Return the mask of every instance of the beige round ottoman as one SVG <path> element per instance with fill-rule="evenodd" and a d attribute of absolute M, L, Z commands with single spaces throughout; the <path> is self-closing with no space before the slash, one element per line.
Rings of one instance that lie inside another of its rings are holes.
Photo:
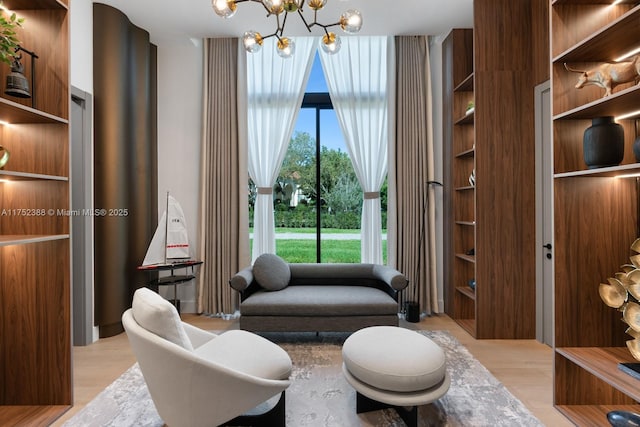
<path fill-rule="evenodd" d="M 376 326 L 362 329 L 354 333 L 346 339 L 342 347 L 343 365 L 343 372 L 347 380 L 357 392 L 356 411 L 360 413 L 387 408 L 394 408 L 409 427 L 418 426 L 418 406 L 428 404 L 442 397 L 449 389 L 450 379 L 446 369 L 446 363 L 444 351 L 430 339 L 414 331 L 392 326 Z"/>

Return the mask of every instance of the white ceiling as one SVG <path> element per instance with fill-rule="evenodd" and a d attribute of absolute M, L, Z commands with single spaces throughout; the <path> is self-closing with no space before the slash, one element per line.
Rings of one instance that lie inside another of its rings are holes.
<path fill-rule="evenodd" d="M 259 4 L 250 2 L 239 3 L 235 16 L 230 19 L 223 19 L 216 15 L 211 6 L 211 0 L 99 0 L 94 2 L 107 4 L 124 12 L 133 23 L 149 32 L 153 43 L 160 43 L 164 41 L 228 36 L 239 37 L 247 30 L 255 30 L 265 34 L 271 34 L 275 28 L 275 17 L 266 18 L 266 12 Z M 324 24 L 337 22 L 341 13 L 348 9 L 357 9 L 363 14 L 363 22 L 362 35 L 438 35 L 447 33 L 451 28 L 471 28 L 473 23 L 473 0 L 328 0 L 327 5 L 318 14 L 318 21 Z M 297 17 L 288 21 L 285 33 L 291 35 L 304 35 L 309 34 Z M 305 7 L 305 19 L 312 21 L 312 11 Z M 320 34 L 322 29 L 315 27 L 314 33 Z"/>

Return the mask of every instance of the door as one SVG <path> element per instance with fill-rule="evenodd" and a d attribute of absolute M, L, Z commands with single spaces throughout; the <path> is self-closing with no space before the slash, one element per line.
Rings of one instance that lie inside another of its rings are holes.
<path fill-rule="evenodd" d="M 93 225 L 90 213 L 92 205 L 92 189 L 93 185 L 92 174 L 91 104 L 91 95 L 72 87 L 71 118 L 71 207 L 73 214 L 71 218 L 72 258 L 73 318 L 73 346 L 89 345 L 94 341 L 93 310 Z"/>
<path fill-rule="evenodd" d="M 551 117 L 551 98 L 550 85 L 548 81 L 539 85 L 535 89 L 535 117 L 536 139 L 536 210 L 537 214 L 536 227 L 536 333 L 536 339 L 553 347 L 553 292 L 554 288 L 553 231 L 553 155 Z"/>

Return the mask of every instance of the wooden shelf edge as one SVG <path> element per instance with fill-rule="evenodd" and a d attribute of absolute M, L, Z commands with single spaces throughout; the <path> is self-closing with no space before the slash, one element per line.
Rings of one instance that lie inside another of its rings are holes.
<path fill-rule="evenodd" d="M 475 291 L 468 287 L 455 287 L 456 291 L 469 298 L 473 300 L 474 302 L 476 299 Z"/>
<path fill-rule="evenodd" d="M 69 182 L 69 177 L 51 175 L 21 172 L 0 170 L 0 179 L 6 178 L 9 180 L 45 180 L 62 181 Z"/>
<path fill-rule="evenodd" d="M 609 177 L 607 178 L 616 177 L 622 175 L 640 173 L 640 163 L 639 163 L 610 167 L 576 171 L 566 172 L 554 174 L 554 178 L 590 177 Z"/>
<path fill-rule="evenodd" d="M 610 32 L 615 31 L 615 27 L 627 25 L 631 26 L 632 28 L 637 26 L 637 21 L 640 16 L 640 6 L 636 6 L 620 17 L 592 34 L 588 37 L 582 40 L 555 57 L 552 62 L 568 62 L 580 60 L 588 61 L 589 60 L 602 60 L 595 58 L 582 58 L 581 51 L 585 46 L 598 42 L 598 40 L 607 37 Z M 595 4 L 611 5 L 611 3 L 604 2 L 592 2 Z M 615 57 L 620 55 L 617 53 L 606 52 Z M 620 54 L 625 54 L 622 50 Z M 634 3 L 630 1 L 626 3 Z"/>
<path fill-rule="evenodd" d="M 61 0 L 3 0 L 4 5 L 8 9 L 17 11 L 20 10 L 48 9 L 61 9 L 68 10 L 69 8 L 65 1 Z"/>
<path fill-rule="evenodd" d="M 609 5 L 613 2 L 610 0 L 552 0 L 551 5 L 556 5 L 579 4 L 596 4 Z M 619 4 L 633 4 L 638 0 L 622 0 Z"/>
<path fill-rule="evenodd" d="M 473 91 L 474 87 L 474 73 L 472 72 L 459 84 L 452 90 L 455 92 L 466 92 Z"/>
<path fill-rule="evenodd" d="M 0 246 L 18 245 L 25 244 L 38 243 L 50 241 L 61 240 L 67 239 L 71 236 L 68 234 L 60 234 L 58 235 L 0 235 Z"/>
<path fill-rule="evenodd" d="M 475 263 L 475 256 L 468 255 L 459 253 L 457 253 L 456 252 L 455 257 L 471 263 Z"/>
<path fill-rule="evenodd" d="M 474 157 L 475 153 L 475 148 L 471 148 L 473 149 L 466 150 L 459 153 L 454 156 L 457 158 L 470 157 Z"/>
<path fill-rule="evenodd" d="M 10 124 L 39 123 L 51 123 L 68 124 L 68 120 L 61 117 L 38 110 L 12 101 L 5 98 L 0 97 L 0 119 Z"/>
<path fill-rule="evenodd" d="M 475 338 L 476 334 L 476 326 L 475 328 L 476 323 L 475 319 L 468 319 L 456 318 L 458 319 L 454 319 L 458 325 L 473 337 Z"/>
<path fill-rule="evenodd" d="M 475 117 L 474 119 L 475 110 L 463 116 L 458 118 L 454 123 L 454 125 L 469 125 L 474 123 Z"/>
<path fill-rule="evenodd" d="M 618 367 L 618 363 L 623 362 L 634 362 L 633 358 L 626 347 L 560 347 L 555 349 L 556 353 L 562 356 L 604 382 L 635 400 L 640 402 L 640 380 L 637 379 L 621 371 Z"/>
<path fill-rule="evenodd" d="M 610 425 L 607 421 L 607 413 L 614 410 L 618 410 L 640 412 L 640 405 L 554 405 L 556 409 L 575 424 L 578 425 Z"/>

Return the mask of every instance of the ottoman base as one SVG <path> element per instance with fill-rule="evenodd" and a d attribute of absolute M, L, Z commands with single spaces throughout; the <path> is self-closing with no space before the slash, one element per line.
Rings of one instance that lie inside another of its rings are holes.
<path fill-rule="evenodd" d="M 398 392 L 383 390 L 376 388 L 364 383 L 353 376 L 343 363 L 343 373 L 347 381 L 356 391 L 356 412 L 361 413 L 390 408 L 395 409 L 398 414 L 409 427 L 417 427 L 418 423 L 418 406 L 429 404 L 441 398 L 448 390 L 450 386 L 450 378 L 448 372 L 445 372 L 445 376 L 441 382 L 430 389 L 413 392 Z"/>
<path fill-rule="evenodd" d="M 418 427 L 418 407 L 416 406 L 407 407 L 388 404 L 371 399 L 363 395 L 359 392 L 356 392 L 356 414 L 386 409 L 394 409 L 407 426 L 408 427 Z"/>

